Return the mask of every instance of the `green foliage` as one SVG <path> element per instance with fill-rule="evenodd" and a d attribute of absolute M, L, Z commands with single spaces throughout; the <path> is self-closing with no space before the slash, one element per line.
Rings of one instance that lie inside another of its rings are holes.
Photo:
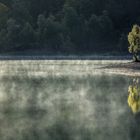
<path fill-rule="evenodd" d="M 36 38 L 34 29 L 33 28 L 30 23 L 27 22 L 24 26 L 25 27 L 21 30 L 20 34 L 20 38 L 21 40 L 20 41 L 25 45 L 30 45 L 35 42 Z"/>
<path fill-rule="evenodd" d="M 6 38 L 7 34 L 7 31 L 4 29 L 3 28 L 0 32 L 0 52 L 1 52 L 5 51 L 7 43 L 7 36 Z"/>
<path fill-rule="evenodd" d="M 119 0 L 1 0 L 0 7 L 0 42 L 1 48 L 5 48 L 6 51 L 9 48 L 13 48 L 13 51 L 24 46 L 25 52 L 28 47 L 25 46 L 35 44 L 38 49 L 43 48 L 44 50 L 50 48 L 51 52 L 54 53 L 62 51 L 74 53 L 90 53 L 99 52 L 120 51 L 125 52 L 123 48 L 127 45 L 125 37 L 129 30 L 130 26 L 134 23 L 139 23 L 140 16 L 140 1 L 136 0 L 129 0 L 125 1 Z M 129 33 L 130 52 L 137 54 L 139 51 L 139 35 L 133 35 L 136 33 Z M 136 38 L 138 39 L 131 39 Z"/>
<path fill-rule="evenodd" d="M 91 30 L 93 35 L 96 37 L 101 37 L 103 40 L 107 35 L 108 37 L 111 33 L 113 29 L 113 25 L 111 20 L 108 16 L 108 14 L 105 10 L 101 16 L 92 15 L 90 19 L 89 20 L 88 24 L 89 30 Z"/>
<path fill-rule="evenodd" d="M 0 14 L 1 14 L 8 11 L 9 9 L 6 5 L 0 2 Z"/>
<path fill-rule="evenodd" d="M 109 16 L 107 11 L 103 11 L 102 15 L 99 17 L 100 23 L 102 34 L 101 34 L 103 38 L 107 37 L 111 37 L 109 36 L 114 34 L 112 34 L 113 28 L 113 24 Z"/>
<path fill-rule="evenodd" d="M 75 30 L 78 26 L 79 25 L 78 22 L 78 17 L 77 13 L 74 8 L 70 7 L 64 7 L 64 20 L 65 24 L 69 29 L 69 31 L 71 31 Z"/>
<path fill-rule="evenodd" d="M 98 49 L 100 45 L 101 46 L 102 43 L 108 42 L 112 39 L 114 35 L 113 34 L 113 24 L 106 11 L 104 11 L 101 16 L 98 16 L 94 14 L 90 17 L 89 21 L 87 21 L 87 33 L 89 45 L 89 49 L 90 48 L 94 50 L 96 47 L 96 45 Z M 94 47 L 93 49 L 93 45 L 94 43 Z M 105 44 L 104 46 L 106 46 Z"/>
<path fill-rule="evenodd" d="M 62 45 L 62 40 L 63 38 L 61 30 L 61 26 L 59 22 L 55 21 L 55 17 L 51 15 L 47 18 L 46 22 L 45 37 L 46 35 L 47 43 L 48 45 L 54 47 L 52 48 L 57 49 L 61 46 L 59 45 Z"/>
<path fill-rule="evenodd" d="M 0 4 L 0 29 L 7 27 L 5 26 L 8 19 L 8 15 L 9 9 L 5 4 L 1 3 Z"/>
<path fill-rule="evenodd" d="M 30 22 L 31 23 L 32 22 L 32 18 L 29 12 L 29 8 L 28 10 L 29 4 L 27 0 L 23 1 L 24 0 L 13 0 L 13 2 L 11 6 L 12 6 L 12 17 L 18 21 L 19 22 L 25 24 L 23 23 Z"/>
<path fill-rule="evenodd" d="M 128 44 L 127 36 L 123 33 L 122 33 L 120 37 L 118 42 L 118 46 L 117 46 L 121 53 L 122 52 L 126 50 L 127 49 L 123 46 L 127 46 Z"/>
<path fill-rule="evenodd" d="M 19 38 L 20 40 L 20 34 L 21 26 L 17 23 L 15 19 L 11 18 L 9 20 L 8 18 L 7 25 L 7 32 L 6 36 L 7 42 L 7 47 L 8 45 L 7 49 L 11 49 L 10 50 L 17 47 L 20 43 L 19 40 L 20 42 Z"/>
<path fill-rule="evenodd" d="M 133 113 L 138 113 L 140 110 L 140 89 L 139 80 L 138 79 L 134 79 L 134 81 L 133 85 L 130 85 L 128 89 L 129 96 L 128 97 L 128 104 L 131 109 L 132 109 Z"/>
<path fill-rule="evenodd" d="M 38 25 L 37 32 L 37 37 L 40 44 L 43 44 L 46 39 L 45 35 L 46 25 L 46 19 L 44 15 L 40 14 L 38 17 L 37 22 L 37 27 Z"/>
<path fill-rule="evenodd" d="M 138 52 L 140 49 L 140 27 L 138 25 L 134 25 L 131 32 L 130 32 L 128 36 L 128 40 L 130 45 L 129 50 L 130 53 L 138 53 Z"/>
<path fill-rule="evenodd" d="M 98 37 L 102 34 L 100 34 L 101 32 L 101 28 L 100 21 L 98 17 L 99 16 L 97 16 L 93 14 L 89 20 L 88 25 L 88 31 L 92 37 L 92 39 L 97 38 L 95 39 L 100 38 Z"/>
<path fill-rule="evenodd" d="M 69 35 L 70 39 L 73 43 L 74 44 L 77 46 L 83 45 L 82 44 L 81 42 L 83 38 L 82 37 L 83 33 L 82 22 L 80 18 L 79 17 L 77 12 L 74 8 L 65 6 L 64 9 L 64 19 L 63 19 L 65 30 L 66 28 L 67 35 L 68 37 Z"/>
<path fill-rule="evenodd" d="M 59 48 L 60 45 L 62 45 L 63 39 L 62 28 L 61 24 L 57 21 L 56 21 L 54 16 L 50 15 L 47 19 L 44 15 L 39 15 L 38 18 L 37 22 L 38 28 L 37 32 L 38 38 L 40 40 L 37 40 L 41 43 L 43 44 L 41 45 L 47 44 L 48 47 L 52 47 L 52 49 Z"/>
<path fill-rule="evenodd" d="M 37 22 L 39 32 L 41 32 L 45 29 L 46 23 L 46 19 L 44 15 L 40 14 L 38 17 Z"/>
<path fill-rule="evenodd" d="M 68 36 L 66 37 L 65 38 L 63 44 L 64 42 L 63 47 L 64 45 L 63 50 L 63 51 L 68 54 L 74 52 L 75 52 L 75 47 L 76 49 L 75 44 L 73 44 L 70 37 Z"/>

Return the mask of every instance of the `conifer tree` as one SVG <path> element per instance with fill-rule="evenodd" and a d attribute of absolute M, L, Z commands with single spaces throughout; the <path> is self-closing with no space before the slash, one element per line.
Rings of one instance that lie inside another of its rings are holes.
<path fill-rule="evenodd" d="M 0 2 L 0 14 L 4 12 L 7 12 L 9 9 L 6 5 Z"/>

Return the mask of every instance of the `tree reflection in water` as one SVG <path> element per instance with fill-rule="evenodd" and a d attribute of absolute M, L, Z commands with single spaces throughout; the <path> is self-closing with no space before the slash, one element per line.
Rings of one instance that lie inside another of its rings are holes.
<path fill-rule="evenodd" d="M 128 104 L 134 114 L 134 121 L 130 126 L 130 139 L 133 140 L 139 140 L 140 138 L 140 83 L 138 77 L 137 79 L 133 79 L 133 83 L 128 87 L 128 94 L 129 92 L 128 100 Z"/>
<path fill-rule="evenodd" d="M 139 79 L 134 79 L 132 85 L 129 86 L 128 91 L 129 95 L 128 98 L 128 104 L 131 109 L 132 109 L 133 113 L 137 113 L 140 112 L 140 86 Z"/>

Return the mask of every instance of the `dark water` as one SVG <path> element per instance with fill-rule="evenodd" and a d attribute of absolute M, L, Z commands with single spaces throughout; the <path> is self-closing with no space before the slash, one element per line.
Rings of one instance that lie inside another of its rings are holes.
<path fill-rule="evenodd" d="M 140 124 L 139 118 L 139 114 L 134 115 L 131 110 L 128 106 L 127 102 L 128 94 L 128 88 L 132 81 L 132 78 L 120 76 L 105 75 L 99 76 L 57 76 L 35 77 L 26 77 L 28 76 L 1 76 L 0 79 L 0 140 L 132 140 L 139 139 Z"/>

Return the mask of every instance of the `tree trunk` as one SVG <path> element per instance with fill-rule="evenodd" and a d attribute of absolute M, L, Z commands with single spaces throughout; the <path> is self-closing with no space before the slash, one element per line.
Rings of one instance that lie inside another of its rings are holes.
<path fill-rule="evenodd" d="M 136 55 L 134 52 L 133 57 L 134 62 L 140 62 L 140 61 L 137 57 L 137 53 Z"/>

